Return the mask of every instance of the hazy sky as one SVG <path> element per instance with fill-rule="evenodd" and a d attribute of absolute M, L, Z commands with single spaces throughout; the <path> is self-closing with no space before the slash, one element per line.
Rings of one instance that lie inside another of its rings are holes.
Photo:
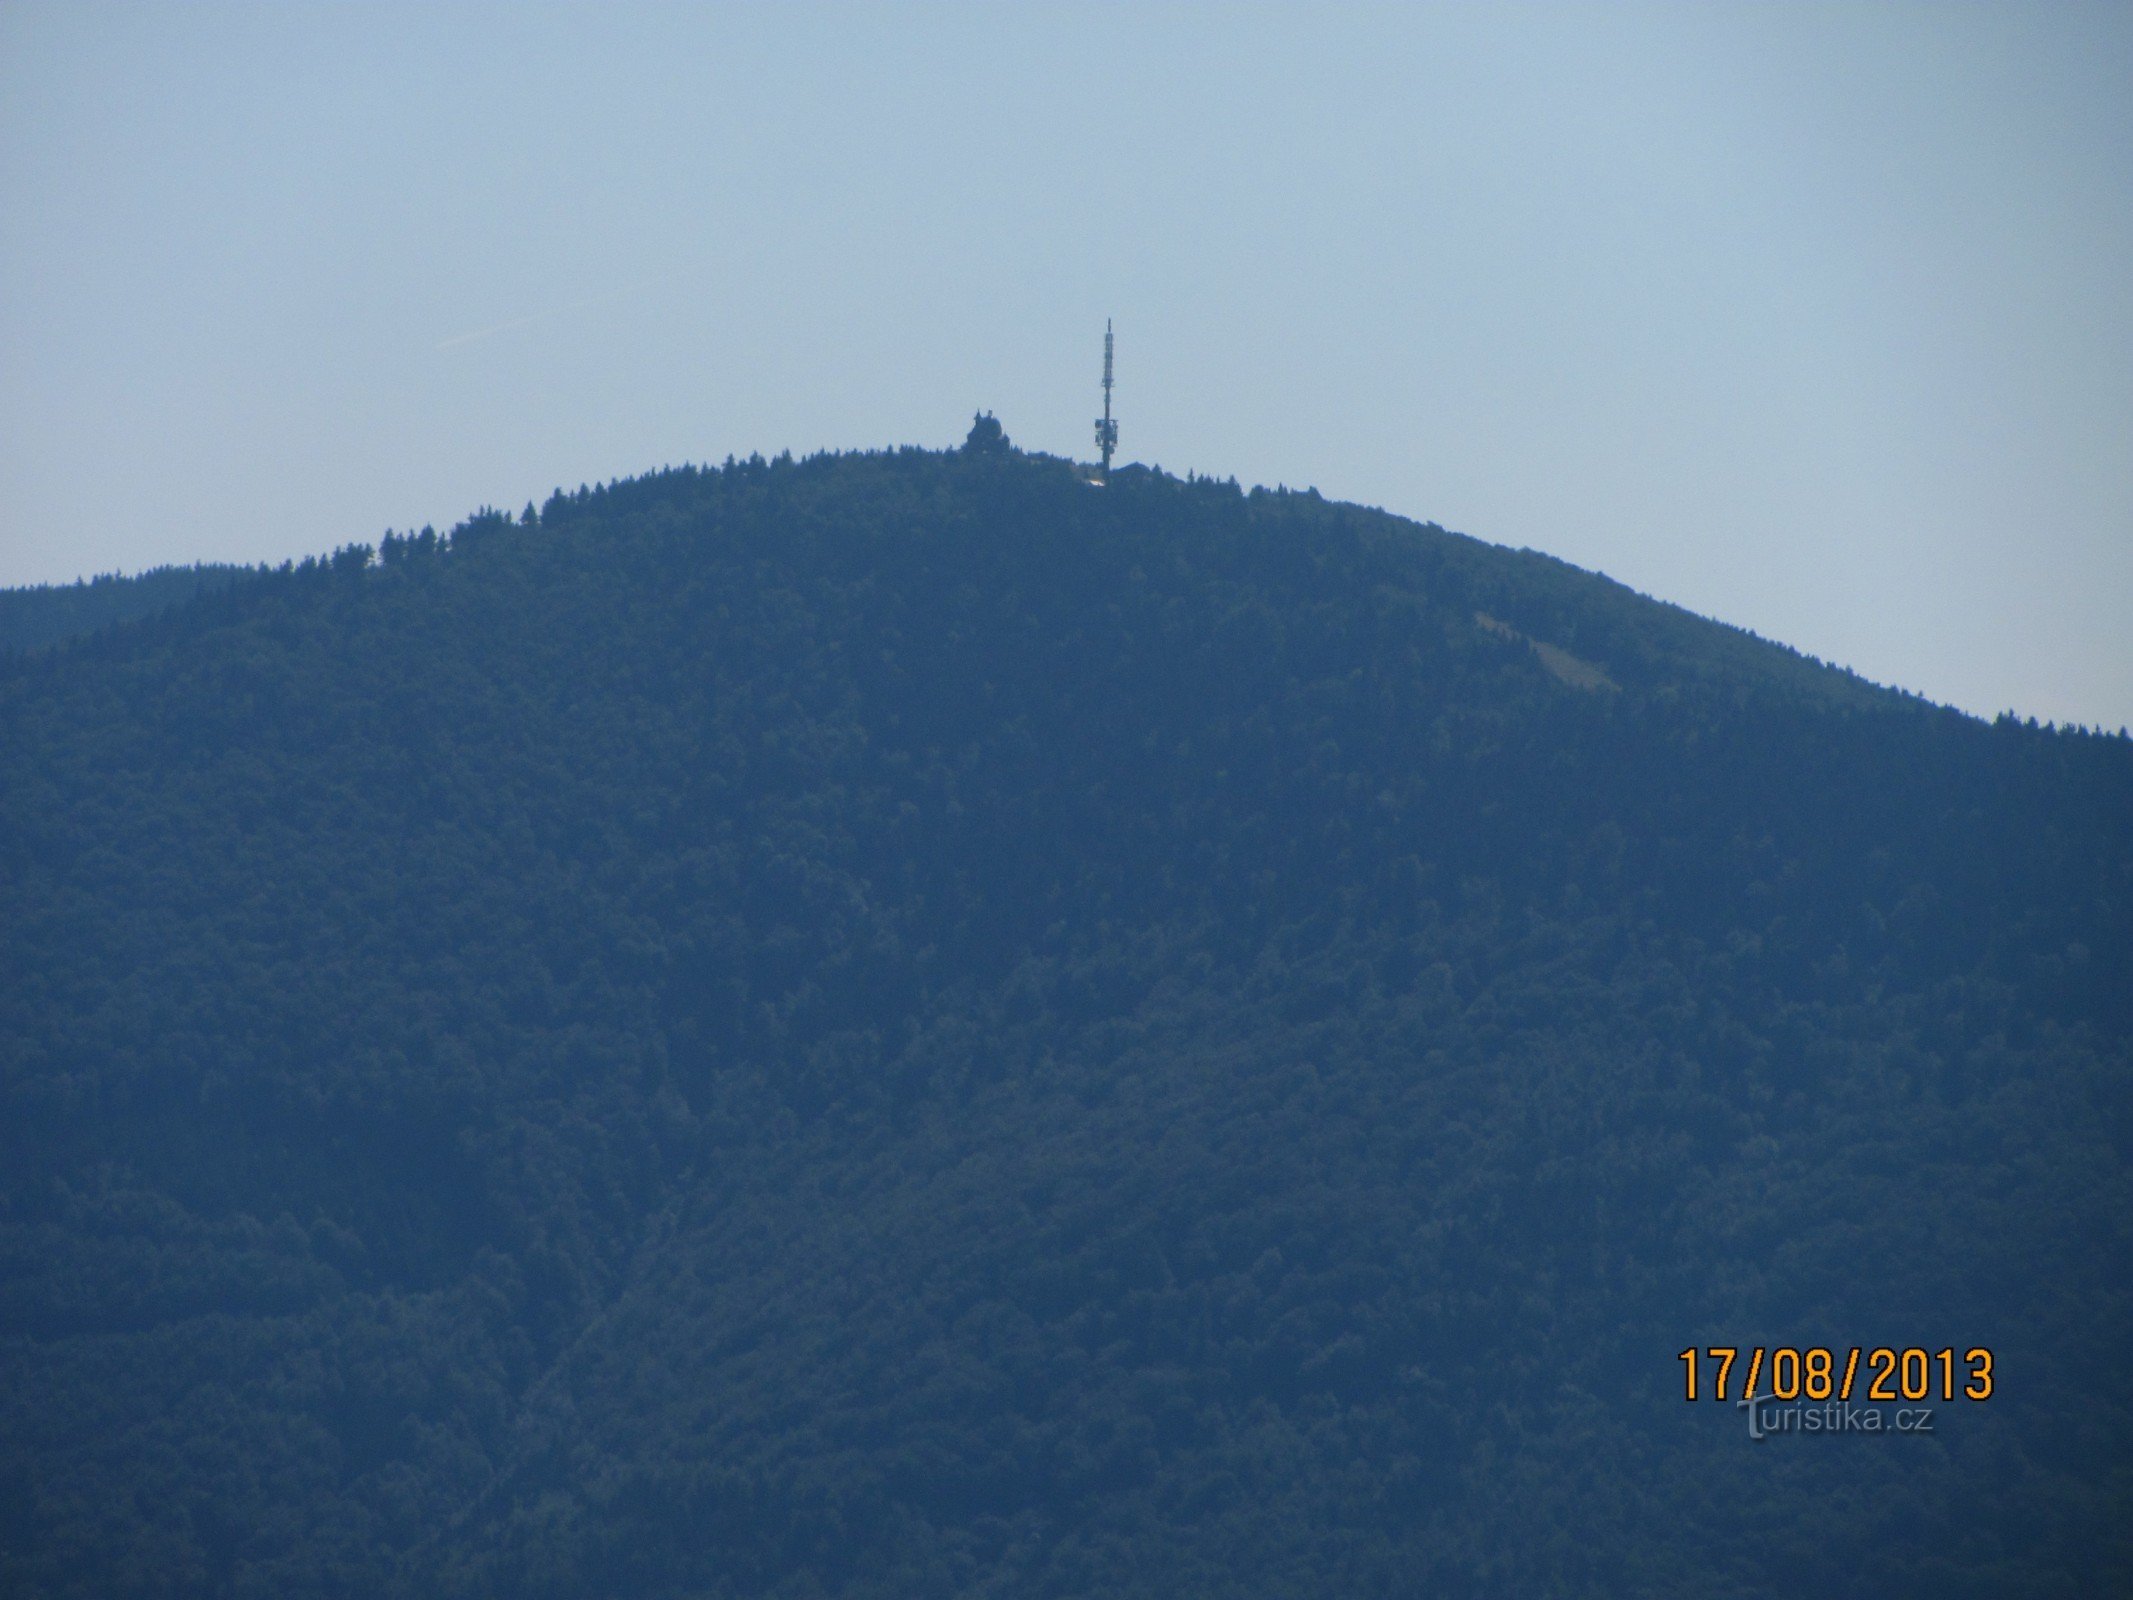
<path fill-rule="evenodd" d="M 2133 704 L 2133 5 L 998 6 L 99 6 L 0 2 L 0 584 L 203 559 L 275 560 L 688 459 L 958 440 L 983 405 L 1026 447 L 1087 456 L 1104 317 L 1117 319 L 1123 458 L 1322 491 L 1554 555 L 1941 701 L 2118 728 Z"/>

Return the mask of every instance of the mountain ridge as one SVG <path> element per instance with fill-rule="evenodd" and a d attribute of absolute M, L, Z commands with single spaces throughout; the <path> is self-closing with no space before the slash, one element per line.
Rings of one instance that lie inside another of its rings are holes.
<path fill-rule="evenodd" d="M 1122 469 L 1101 492 L 1043 457 L 903 451 L 674 470 L 296 566 L 1 669 L 0 962 L 27 978 L 0 998 L 0 1570 L 19 1593 L 1274 1594 L 1339 1587 L 1463 1594 L 2080 1592 L 2127 1574 L 2126 1381 L 2108 1357 L 2128 1328 L 2133 742 L 1979 721 L 1865 684 L 1568 567 L 1324 499 Z M 1789 1342 L 2000 1349 L 2006 1402 L 1950 1406 L 1935 1441 L 1750 1441 L 1734 1408 L 1682 1401 L 1681 1348 Z M 1605 671 L 1615 692 L 1576 686 L 1477 613 Z"/>
<path fill-rule="evenodd" d="M 112 573 L 68 584 L 42 584 L 0 589 L 0 652 L 36 650 L 177 606 L 196 595 L 240 582 L 260 569 L 221 563 L 199 563 L 187 566 L 162 565 L 131 575 Z"/>
<path fill-rule="evenodd" d="M 348 559 L 348 551 L 375 552 L 378 546 L 357 542 L 320 556 L 252 567 L 218 563 L 159 567 L 132 575 L 113 573 L 67 585 L 43 583 L 0 591 L 23 614 L 19 622 L 0 615 L 0 641 L 20 649 L 44 648 L 112 624 L 149 616 L 190 600 L 196 589 L 168 596 L 149 592 L 178 579 L 206 580 L 199 587 L 212 590 L 248 577 L 279 572 L 285 576 L 304 567 Z M 1294 496 L 1426 534 L 1466 542 L 1480 549 L 1546 563 L 1692 621 L 1835 674 L 1858 685 L 1929 705 L 1937 704 L 1912 690 L 1877 684 L 1853 671 L 1731 623 L 1720 622 L 1534 548 L 1502 545 L 1368 505 L 1325 499 L 1316 488 L 1237 487 L 1234 479 L 1173 478 L 1160 469 L 1129 464 L 1116 470 L 1123 483 L 1142 475 L 1188 484 L 1226 484 L 1245 498 Z M 691 464 L 659 469 L 594 488 L 582 486 L 575 497 L 556 490 L 547 503 L 554 508 L 580 497 L 626 492 L 631 486 L 719 470 Z M 788 452 L 775 460 L 805 468 L 824 462 L 883 459 L 919 452 L 914 446 L 876 450 L 828 451 L 795 460 Z M 108 587 L 114 597 L 137 593 L 141 598 L 113 599 L 93 621 L 59 614 L 81 609 L 74 596 Z M 1004 455 L 1081 474 L 1087 470 L 1063 459 L 1002 447 Z M 487 527 L 505 515 L 486 507 L 461 526 Z M 386 539 L 413 542 L 419 535 L 387 532 Z M 745 464 L 728 457 L 727 470 Z M 758 454 L 748 461 L 771 463 Z"/>

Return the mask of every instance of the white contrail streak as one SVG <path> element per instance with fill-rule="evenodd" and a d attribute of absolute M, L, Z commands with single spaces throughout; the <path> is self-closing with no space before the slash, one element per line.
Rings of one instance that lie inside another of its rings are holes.
<path fill-rule="evenodd" d="M 521 328 L 596 304 L 629 297 L 677 275 L 671 272 L 658 275 L 619 289 L 584 297 L 491 326 L 451 336 L 437 343 L 433 349 L 439 352 Z"/>

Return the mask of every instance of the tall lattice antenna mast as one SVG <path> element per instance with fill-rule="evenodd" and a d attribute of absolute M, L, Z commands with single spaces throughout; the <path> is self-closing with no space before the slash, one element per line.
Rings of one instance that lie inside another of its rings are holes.
<path fill-rule="evenodd" d="M 1111 322 L 1107 319 L 1104 347 L 1103 389 L 1104 399 L 1103 416 L 1095 423 L 1095 439 L 1101 453 L 1101 469 L 1100 480 L 1107 483 L 1109 470 L 1118 439 L 1118 426 L 1112 415 L 1111 401 L 1113 385 L 1113 336 Z"/>

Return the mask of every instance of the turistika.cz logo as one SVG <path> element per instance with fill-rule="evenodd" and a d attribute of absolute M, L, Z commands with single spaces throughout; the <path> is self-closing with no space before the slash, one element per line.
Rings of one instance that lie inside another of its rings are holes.
<path fill-rule="evenodd" d="M 1932 1407 L 1887 1407 L 1836 1402 L 1818 1403 L 1779 1400 L 1768 1396 L 1743 1398 L 1735 1403 L 1747 1413 L 1749 1434 L 1754 1441 L 1786 1434 L 1889 1433 L 1908 1434 L 1934 1432 Z"/>

